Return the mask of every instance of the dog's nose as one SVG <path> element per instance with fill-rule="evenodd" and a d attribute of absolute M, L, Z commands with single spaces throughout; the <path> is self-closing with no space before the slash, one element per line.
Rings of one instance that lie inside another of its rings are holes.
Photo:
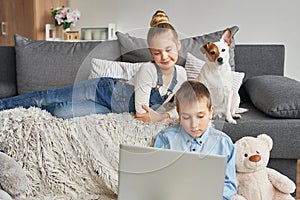
<path fill-rule="evenodd" d="M 224 62 L 223 61 L 223 58 L 221 57 L 220 57 L 216 60 L 220 63 Z"/>

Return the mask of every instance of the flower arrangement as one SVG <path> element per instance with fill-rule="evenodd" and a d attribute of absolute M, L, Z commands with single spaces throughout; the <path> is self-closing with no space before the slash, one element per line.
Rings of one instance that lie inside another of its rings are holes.
<path fill-rule="evenodd" d="M 52 15 L 55 20 L 55 26 L 63 26 L 64 31 L 65 30 L 69 28 L 70 28 L 71 25 L 75 26 L 76 22 L 78 21 L 80 17 L 80 13 L 78 9 L 73 10 L 69 8 L 62 6 L 64 7 L 59 7 L 55 9 L 51 9 L 52 11 L 51 10 Z"/>

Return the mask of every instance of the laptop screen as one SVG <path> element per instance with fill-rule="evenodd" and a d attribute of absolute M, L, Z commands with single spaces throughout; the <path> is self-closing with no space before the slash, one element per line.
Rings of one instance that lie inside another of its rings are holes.
<path fill-rule="evenodd" d="M 226 156 L 206 155 L 197 153 L 154 148 L 150 147 L 146 147 L 126 145 L 120 145 L 120 151 L 118 200 L 180 200 L 187 199 L 191 200 L 195 199 L 222 199 L 224 185 L 226 166 Z"/>

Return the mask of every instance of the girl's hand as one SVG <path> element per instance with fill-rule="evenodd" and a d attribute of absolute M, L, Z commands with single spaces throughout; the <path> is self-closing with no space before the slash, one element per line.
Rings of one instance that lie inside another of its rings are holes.
<path fill-rule="evenodd" d="M 169 114 L 168 113 L 160 114 L 152 110 L 152 109 L 145 105 L 142 105 L 142 108 L 147 112 L 142 114 L 141 114 L 137 112 L 136 113 L 136 119 L 141 120 L 144 122 L 156 122 L 161 121 L 167 118 L 169 118 Z"/>

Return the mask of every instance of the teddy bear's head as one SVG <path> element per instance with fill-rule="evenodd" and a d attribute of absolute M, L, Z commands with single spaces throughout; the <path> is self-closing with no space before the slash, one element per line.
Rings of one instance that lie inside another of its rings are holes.
<path fill-rule="evenodd" d="M 269 160 L 270 150 L 272 149 L 273 143 L 272 138 L 269 136 L 265 134 L 261 134 L 256 137 L 257 138 L 248 136 L 242 138 L 235 142 L 236 154 L 236 159 L 235 163 L 237 172 L 252 172 L 260 170 L 266 168 L 267 165 Z"/>

